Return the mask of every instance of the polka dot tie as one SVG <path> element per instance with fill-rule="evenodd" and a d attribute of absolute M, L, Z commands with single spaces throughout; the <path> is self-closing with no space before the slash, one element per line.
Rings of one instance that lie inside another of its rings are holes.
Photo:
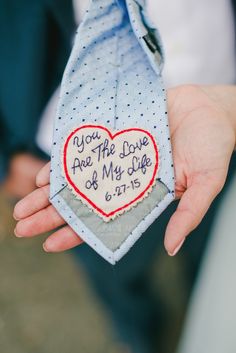
<path fill-rule="evenodd" d="M 53 145 L 51 159 L 51 177 L 50 200 L 60 214 L 79 236 L 104 258 L 113 264 L 124 255 L 174 198 L 174 175 L 166 103 L 166 94 L 162 81 L 161 72 L 163 65 L 162 43 L 158 32 L 151 23 L 146 14 L 144 0 L 93 0 L 76 34 L 73 49 L 64 73 L 54 127 Z"/>

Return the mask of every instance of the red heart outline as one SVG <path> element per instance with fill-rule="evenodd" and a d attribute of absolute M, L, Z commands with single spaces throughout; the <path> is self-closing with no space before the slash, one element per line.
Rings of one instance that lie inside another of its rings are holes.
<path fill-rule="evenodd" d="M 64 170 L 66 178 L 69 183 L 77 193 L 81 196 L 95 209 L 104 216 L 108 218 L 112 216 L 118 212 L 128 207 L 142 197 L 146 192 L 152 185 L 155 179 L 159 164 L 159 154 L 156 142 L 154 138 L 149 131 L 139 128 L 130 128 L 123 130 L 121 130 L 113 134 L 105 127 L 100 125 L 82 125 L 81 127 L 77 128 L 73 131 L 68 136 L 64 145 L 63 154 L 63 162 Z M 150 138 L 152 140 L 155 152 L 155 158 L 156 162 L 151 180 L 148 185 L 135 199 L 121 207 L 109 213 L 106 213 L 90 200 L 85 194 L 81 192 L 71 179 L 68 172 L 66 158 L 68 145 L 70 140 L 75 133 L 80 130 L 86 128 L 92 128 L 101 129 L 107 132 L 111 140 L 114 140 L 117 136 L 127 132 L 134 131 L 138 131 L 147 134 Z"/>

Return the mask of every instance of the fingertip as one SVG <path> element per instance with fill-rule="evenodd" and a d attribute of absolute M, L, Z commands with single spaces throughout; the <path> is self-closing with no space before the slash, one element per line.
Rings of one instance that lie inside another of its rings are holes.
<path fill-rule="evenodd" d="M 37 174 L 35 182 L 37 188 L 38 187 L 39 188 L 44 186 L 46 184 L 42 183 L 40 176 L 39 178 Z"/>
<path fill-rule="evenodd" d="M 49 184 L 50 178 L 50 162 L 49 162 L 40 170 L 36 176 L 36 180 L 35 182 L 37 187 L 41 187 L 46 185 Z"/>
<path fill-rule="evenodd" d="M 32 232 L 32 225 L 30 219 L 22 219 L 17 222 L 14 232 L 16 236 L 17 237 L 21 238 L 25 237 L 26 238 L 31 237 L 33 233 Z"/>
<path fill-rule="evenodd" d="M 58 252 L 61 250 L 57 249 L 57 244 L 54 239 L 54 235 L 55 233 L 51 235 L 45 240 L 45 242 L 43 244 L 43 248 L 45 252 L 49 253 Z"/>
<path fill-rule="evenodd" d="M 187 216 L 184 211 L 181 211 L 177 209 L 174 213 L 170 219 L 166 229 L 164 241 L 164 245 L 167 252 L 169 256 L 175 256 L 178 252 L 182 246 L 185 240 L 189 233 L 190 229 L 189 224 L 186 224 L 186 218 Z"/>
<path fill-rule="evenodd" d="M 23 218 L 22 215 L 22 208 L 21 199 L 15 206 L 13 212 L 13 218 L 17 221 L 18 221 Z"/>
<path fill-rule="evenodd" d="M 82 240 L 69 226 L 65 226 L 63 227 L 52 234 L 47 238 L 44 244 L 44 246 L 47 250 L 47 252 L 51 252 L 56 253 L 68 250 L 72 248 L 81 244 Z"/>
<path fill-rule="evenodd" d="M 178 233 L 176 228 L 174 225 L 175 222 L 173 220 L 174 215 L 173 215 L 170 220 L 167 226 L 165 233 L 164 242 L 164 246 L 166 250 L 169 255 L 173 253 L 179 242 L 178 239 Z"/>
<path fill-rule="evenodd" d="M 19 234 L 18 233 L 16 227 L 14 230 L 14 233 L 17 238 L 21 238 L 23 236 Z"/>
<path fill-rule="evenodd" d="M 179 252 L 182 247 L 184 243 L 186 238 L 182 239 L 182 240 L 172 252 L 167 250 L 168 255 L 172 257 L 174 257 Z"/>
<path fill-rule="evenodd" d="M 24 236 L 22 232 L 21 225 L 21 221 L 18 221 L 15 227 L 14 232 L 15 236 L 19 238 L 23 237 Z"/>
<path fill-rule="evenodd" d="M 48 249 L 48 248 L 46 240 L 43 244 L 43 250 L 47 253 L 51 251 Z"/>
<path fill-rule="evenodd" d="M 13 217 L 15 221 L 19 221 L 21 218 L 17 216 L 18 215 L 14 212 L 16 211 L 13 212 Z"/>

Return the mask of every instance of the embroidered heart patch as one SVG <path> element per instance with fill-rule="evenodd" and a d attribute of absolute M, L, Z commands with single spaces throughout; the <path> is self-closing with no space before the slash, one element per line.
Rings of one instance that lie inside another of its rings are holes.
<path fill-rule="evenodd" d="M 107 222 L 133 207 L 145 197 L 148 195 L 156 181 L 159 162 L 158 148 L 155 140 L 151 133 L 145 130 L 138 128 L 130 128 L 112 133 L 106 127 L 98 125 L 83 125 L 70 133 L 66 140 L 63 150 L 63 160 L 64 174 L 69 186 L 77 197 L 92 210 Z"/>

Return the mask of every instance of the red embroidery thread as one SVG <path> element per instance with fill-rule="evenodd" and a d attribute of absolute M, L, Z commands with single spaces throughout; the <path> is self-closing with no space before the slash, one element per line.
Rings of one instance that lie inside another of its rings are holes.
<path fill-rule="evenodd" d="M 113 134 L 106 127 L 99 125 L 82 125 L 81 127 L 77 128 L 73 131 L 70 134 L 66 140 L 63 151 L 63 164 L 66 178 L 69 183 L 77 193 L 81 196 L 95 209 L 104 216 L 108 218 L 112 216 L 118 212 L 128 207 L 142 197 L 146 192 L 152 185 L 155 179 L 156 174 L 159 166 L 159 155 L 157 145 L 154 138 L 151 133 L 146 130 L 139 128 L 130 128 L 119 131 Z M 143 132 L 149 136 L 153 143 L 155 152 L 155 158 L 156 162 L 155 166 L 151 180 L 148 185 L 135 199 L 121 207 L 109 213 L 107 213 L 102 210 L 83 193 L 81 192 L 71 179 L 68 172 L 67 167 L 66 158 L 68 145 L 70 140 L 75 133 L 80 130 L 87 128 L 94 128 L 101 129 L 107 132 L 111 140 L 114 140 L 117 136 L 126 133 L 124 132 L 137 131 Z"/>

